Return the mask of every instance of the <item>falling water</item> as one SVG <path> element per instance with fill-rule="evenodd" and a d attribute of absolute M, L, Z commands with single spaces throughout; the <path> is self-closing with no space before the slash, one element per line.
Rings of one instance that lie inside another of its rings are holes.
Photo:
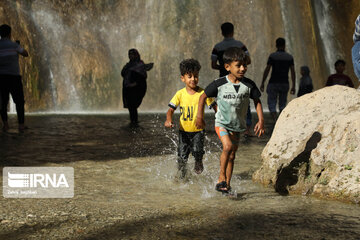
<path fill-rule="evenodd" d="M 9 103 L 9 112 L 12 113 L 16 113 L 16 106 L 10 94 Z"/>
<path fill-rule="evenodd" d="M 289 52 L 293 52 L 293 46 L 295 41 L 294 38 L 294 34 L 292 34 L 293 30 L 293 28 L 291 25 L 291 17 L 291 12 L 288 11 L 289 8 L 288 7 L 289 2 L 285 0 L 280 0 L 280 4 L 282 20 L 283 20 L 284 28 L 285 38 L 287 42 L 286 47 L 289 51 Z"/>
<path fill-rule="evenodd" d="M 313 80 L 318 88 L 323 86 L 323 80 L 330 71 L 330 67 L 337 55 L 341 55 L 348 43 L 338 46 L 334 31 L 343 27 L 334 14 L 336 4 L 328 0 L 310 1 L 287 1 L 283 0 L 271 1 L 253 0 L 238 4 L 231 0 L 217 1 L 157 1 L 122 1 L 118 0 L 97 2 L 91 1 L 39 1 L 17 1 L 3 0 L 7 3 L 0 8 L 0 19 L 13 25 L 15 32 L 22 34 L 19 38 L 30 51 L 30 59 L 22 62 L 23 78 L 30 82 L 25 90 L 27 97 L 27 111 L 43 110 L 48 111 L 122 111 L 122 83 L 121 70 L 128 60 L 127 51 L 131 48 L 138 48 L 144 62 L 155 62 L 154 68 L 148 74 L 148 88 L 141 110 L 164 111 L 171 96 L 184 85 L 179 79 L 178 63 L 186 58 L 197 58 L 202 66 L 199 85 L 203 87 L 207 85 L 218 76 L 218 72 L 211 68 L 210 54 L 214 44 L 222 40 L 220 25 L 226 21 L 233 22 L 235 27 L 235 37 L 246 44 L 252 55 L 252 62 L 246 75 L 260 85 L 267 57 L 274 49 L 274 42 L 277 37 L 284 36 L 287 40 L 287 49 L 293 55 L 296 64 L 306 64 L 311 67 Z M 261 98 L 266 106 L 266 92 Z M 241 13 L 236 18 L 233 12 Z M 15 14 L 18 18 L 9 18 Z M 338 18 L 344 18 L 345 13 Z"/>
<path fill-rule="evenodd" d="M 67 110 L 73 111 L 77 111 L 81 110 L 80 106 L 80 102 L 76 87 L 74 86 L 74 82 L 70 76 L 70 71 L 71 63 L 67 62 L 62 51 L 66 47 L 66 38 L 65 34 L 68 29 L 66 29 L 66 25 L 58 15 L 49 9 L 43 9 L 40 4 L 39 9 L 35 8 L 32 15 L 35 25 L 41 32 L 46 32 L 47 34 L 43 35 L 45 39 L 44 43 L 44 47 L 50 52 L 48 61 L 49 63 L 50 80 L 51 96 L 56 109 L 57 108 L 58 96 L 56 89 L 64 89 L 66 97 L 66 100 L 62 102 L 66 106 Z M 52 69 L 56 70 L 54 73 Z"/>
<path fill-rule="evenodd" d="M 331 6 L 327 0 L 321 0 L 319 1 L 315 1 L 315 7 L 316 17 L 318 24 L 321 39 L 323 44 L 323 48 L 326 62 L 327 70 L 328 73 L 331 73 L 331 71 L 333 64 L 336 60 L 339 55 L 339 51 L 342 47 L 338 47 L 336 40 L 337 38 L 334 32 L 335 27 L 334 22 L 331 16 L 330 12 L 334 11 Z"/>
<path fill-rule="evenodd" d="M 50 86 L 53 105 L 54 105 L 55 111 L 58 109 L 56 109 L 57 107 L 57 94 L 55 85 L 54 80 L 53 74 L 51 68 L 49 68 L 49 72 L 50 82 L 51 86 Z"/>

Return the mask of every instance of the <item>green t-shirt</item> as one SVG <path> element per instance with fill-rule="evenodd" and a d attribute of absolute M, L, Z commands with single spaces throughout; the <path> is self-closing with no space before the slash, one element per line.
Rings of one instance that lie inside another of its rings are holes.
<path fill-rule="evenodd" d="M 243 132 L 246 128 L 246 115 L 249 104 L 249 99 L 256 99 L 260 98 L 261 94 L 255 83 L 251 80 L 245 77 L 241 79 L 240 83 L 235 84 L 228 80 L 227 76 L 217 79 L 207 86 L 205 90 L 205 94 L 209 97 L 216 97 L 216 101 L 218 106 L 218 110 L 215 116 L 215 126 L 223 127 L 231 131 L 238 132 Z"/>

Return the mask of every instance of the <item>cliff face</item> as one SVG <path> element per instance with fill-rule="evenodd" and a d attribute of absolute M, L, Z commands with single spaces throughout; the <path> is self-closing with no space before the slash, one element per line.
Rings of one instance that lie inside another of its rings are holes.
<path fill-rule="evenodd" d="M 332 66 L 337 58 L 344 58 L 348 63 L 346 72 L 355 80 L 352 67 L 350 52 L 355 19 L 360 10 L 360 4 L 356 1 L 343 2 L 339 0 L 333 1 L 286 1 L 282 0 L 262 1 L 244 1 L 240 4 L 230 0 L 222 1 L 145 1 L 141 0 L 129 1 L 112 0 L 102 1 L 78 0 L 63 1 L 61 0 L 35 1 L 17 0 L 1 0 L 0 21 L 13 27 L 13 39 L 19 39 L 24 47 L 29 50 L 30 58 L 20 60 L 24 82 L 27 111 L 42 111 L 62 110 L 66 111 L 111 110 L 122 110 L 121 93 L 122 79 L 119 73 L 128 60 L 127 51 L 131 48 L 137 48 L 145 62 L 155 62 L 155 67 L 148 73 L 148 91 L 141 108 L 151 110 L 165 109 L 170 98 L 184 84 L 180 81 L 178 66 L 181 60 L 192 57 L 198 59 L 202 65 L 200 73 L 200 86 L 205 86 L 218 76 L 217 72 L 211 69 L 210 53 L 214 44 L 222 40 L 220 25 L 227 20 L 235 24 L 235 38 L 244 42 L 250 51 L 252 59 L 247 75 L 260 85 L 268 55 L 275 50 L 275 39 L 281 36 L 287 39 L 287 51 L 294 56 L 298 80 L 300 66 L 309 65 L 316 90 L 323 87 L 328 74 L 334 71 Z M 266 94 L 262 100 L 266 102 Z"/>

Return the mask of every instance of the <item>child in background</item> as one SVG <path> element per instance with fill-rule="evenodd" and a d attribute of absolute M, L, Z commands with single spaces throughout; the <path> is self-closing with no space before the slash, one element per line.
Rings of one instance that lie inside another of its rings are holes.
<path fill-rule="evenodd" d="M 180 117 L 179 135 L 178 154 L 178 169 L 180 172 L 180 177 L 184 178 L 186 174 L 186 167 L 190 151 L 195 159 L 195 166 L 194 170 L 198 174 L 202 173 L 203 169 L 203 164 L 202 160 L 204 152 L 204 128 L 197 128 L 195 122 L 198 110 L 199 97 L 203 94 L 204 90 L 198 86 L 199 76 L 199 72 L 201 67 L 198 61 L 194 59 L 186 59 L 180 63 L 181 80 L 185 83 L 185 88 L 182 89 L 176 92 L 175 96 L 171 99 L 167 113 L 167 117 L 165 123 L 165 127 L 172 128 L 174 125 L 172 119 L 174 112 L 179 105 L 181 114 Z M 216 106 L 214 100 L 210 98 L 206 101 L 209 107 L 213 107 L 216 112 Z M 201 111 L 204 111 L 203 107 Z"/>
<path fill-rule="evenodd" d="M 229 192 L 231 189 L 230 183 L 234 165 L 235 154 L 238 148 L 240 137 L 240 133 L 245 131 L 246 127 L 246 122 L 245 120 L 250 97 L 254 100 L 255 105 L 259 121 L 254 128 L 255 135 L 261 136 L 264 132 L 264 121 L 262 107 L 260 100 L 261 93 L 254 82 L 244 76 L 247 70 L 247 65 L 249 62 L 249 58 L 242 49 L 235 47 L 230 47 L 224 53 L 223 58 L 225 69 L 230 73 L 226 76 L 217 79 L 207 86 L 204 92 L 199 99 L 199 108 L 196 123 L 197 128 L 204 128 L 203 112 L 204 104 L 208 97 L 216 97 L 218 109 L 215 118 L 215 130 L 222 143 L 223 149 L 220 158 L 220 172 L 218 182 L 215 188 L 218 191 L 225 193 Z"/>
<path fill-rule="evenodd" d="M 297 97 L 299 97 L 308 93 L 310 93 L 313 91 L 313 87 L 312 80 L 310 76 L 310 71 L 308 67 L 309 66 L 303 66 L 300 68 L 300 72 L 302 76 L 300 79 L 299 88 L 298 92 Z"/>
<path fill-rule="evenodd" d="M 326 86 L 341 85 L 350 87 L 354 88 L 354 85 L 350 77 L 344 74 L 346 63 L 344 60 L 340 59 L 336 61 L 334 65 L 335 67 L 336 73 L 329 76 L 327 81 Z"/>

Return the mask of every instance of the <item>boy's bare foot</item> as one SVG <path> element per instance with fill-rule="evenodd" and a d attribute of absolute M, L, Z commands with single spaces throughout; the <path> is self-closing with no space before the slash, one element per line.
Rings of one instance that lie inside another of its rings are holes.
<path fill-rule="evenodd" d="M 202 161 L 195 161 L 195 165 L 194 169 L 197 174 L 201 174 L 202 173 L 204 169 Z"/>
<path fill-rule="evenodd" d="M 186 163 L 180 162 L 178 164 L 178 171 L 180 179 L 184 179 L 185 177 L 187 172 Z"/>

